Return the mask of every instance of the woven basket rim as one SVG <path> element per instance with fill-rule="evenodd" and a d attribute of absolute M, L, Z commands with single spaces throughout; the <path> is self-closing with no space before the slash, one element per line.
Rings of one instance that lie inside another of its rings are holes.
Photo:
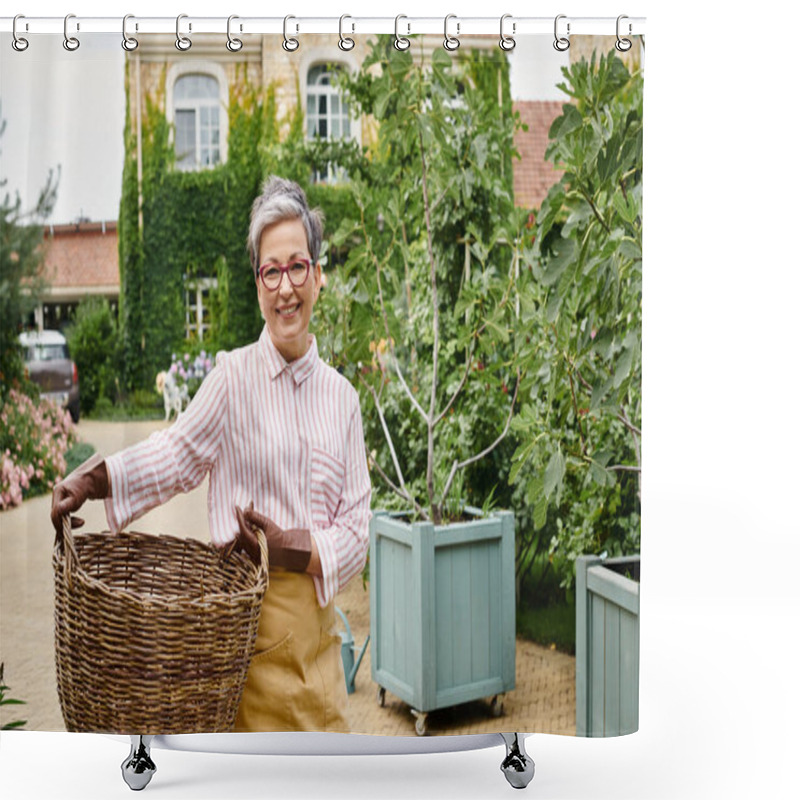
<path fill-rule="evenodd" d="M 147 605 L 154 608 L 179 606 L 189 608 L 202 608 L 220 602 L 244 600 L 262 592 L 268 584 L 268 575 L 253 564 L 248 557 L 241 553 L 236 552 L 227 557 L 229 563 L 233 560 L 240 562 L 235 566 L 244 568 L 254 580 L 250 587 L 235 591 L 224 592 L 218 591 L 207 593 L 201 596 L 191 596 L 184 594 L 156 595 L 139 592 L 126 588 L 110 585 L 104 581 L 89 574 L 80 562 L 76 564 L 71 578 L 87 586 L 120 598 L 124 597 L 135 603 Z M 193 537 L 180 537 L 169 534 L 153 533 L 137 531 L 122 531 L 117 534 L 106 530 L 101 532 L 87 531 L 72 534 L 74 539 L 102 538 L 107 537 L 110 542 L 120 542 L 132 538 L 146 539 L 162 542 L 176 542 L 182 545 L 188 543 L 190 547 L 195 547 L 224 558 L 210 543 Z M 69 584 L 70 578 L 67 574 L 65 546 L 56 543 L 53 554 L 53 566 L 63 573 L 65 579 Z"/>

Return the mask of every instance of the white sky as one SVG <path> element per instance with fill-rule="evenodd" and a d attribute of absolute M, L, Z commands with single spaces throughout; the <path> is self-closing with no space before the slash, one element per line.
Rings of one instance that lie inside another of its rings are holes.
<path fill-rule="evenodd" d="M 80 216 L 95 220 L 115 220 L 118 214 L 123 156 L 124 99 L 123 76 L 123 53 L 116 35 L 83 36 L 78 51 L 70 53 L 63 49 L 60 36 L 37 36 L 24 53 L 16 53 L 11 46 L 11 35 L 3 34 L 0 38 L 0 100 L 6 127 L 0 142 L 0 176 L 9 179 L 5 191 L 19 191 L 26 209 L 34 203 L 50 169 L 61 169 L 55 209 L 49 221 L 55 223 L 73 222 Z"/>

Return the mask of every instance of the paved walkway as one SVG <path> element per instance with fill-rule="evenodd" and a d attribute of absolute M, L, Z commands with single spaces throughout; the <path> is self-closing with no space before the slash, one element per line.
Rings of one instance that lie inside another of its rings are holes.
<path fill-rule="evenodd" d="M 49 518 L 50 497 L 39 497 L 25 502 L 22 506 L 0 514 L 0 658 L 5 664 L 5 681 L 11 688 L 11 696 L 28 701 L 24 706 L 0 706 L 0 726 L 12 719 L 26 718 L 28 730 L 65 731 L 57 696 L 53 650 L 53 596 L 52 557 L 53 533 Z M 427 722 L 429 734 L 459 734 L 522 730 L 529 732 L 575 734 L 575 658 L 517 638 L 516 663 L 516 688 L 505 696 L 505 716 L 494 720 L 484 700 L 430 713 Z M 407 705 L 387 691 L 385 707 L 378 706 L 376 687 L 370 676 L 370 651 L 369 647 L 356 677 L 356 692 L 350 696 L 350 716 L 354 732 L 415 736 L 415 720 Z M 135 523 L 134 530 L 193 537 L 208 541 L 204 484 L 193 493 L 177 497 Z M 108 455 L 139 440 L 166 424 L 161 422 L 107 423 L 84 421 L 79 424 L 79 437 L 95 446 L 101 454 Z M 362 646 L 369 631 L 369 595 L 357 577 L 338 595 L 336 603 L 346 614 L 358 648 Z M 81 511 L 87 530 L 96 531 L 107 529 L 101 502 L 89 502 Z"/>

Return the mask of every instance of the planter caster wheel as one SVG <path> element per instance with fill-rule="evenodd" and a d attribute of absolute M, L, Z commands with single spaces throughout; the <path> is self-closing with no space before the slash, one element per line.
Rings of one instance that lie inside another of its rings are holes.
<path fill-rule="evenodd" d="M 534 762 L 525 751 L 523 738 L 516 733 L 502 733 L 502 737 L 506 746 L 506 757 L 501 764 L 501 769 L 510 785 L 515 789 L 524 789 L 534 777 L 535 769 Z"/>
<path fill-rule="evenodd" d="M 419 736 L 425 736 L 427 732 L 427 712 L 420 712 L 414 709 L 411 709 L 411 713 L 416 718 L 415 727 L 416 734 Z"/>
<path fill-rule="evenodd" d="M 492 717 L 498 718 L 504 715 L 504 695 L 495 695 L 490 702 L 490 709 Z"/>
<path fill-rule="evenodd" d="M 122 775 L 127 785 L 134 791 L 139 791 L 145 788 L 149 783 L 157 768 L 150 756 L 150 746 L 153 736 L 131 735 L 131 750 L 129 756 L 121 765 Z"/>
<path fill-rule="evenodd" d="M 377 693 L 377 700 L 378 704 L 381 708 L 385 707 L 385 703 L 386 689 L 383 687 L 379 687 Z"/>

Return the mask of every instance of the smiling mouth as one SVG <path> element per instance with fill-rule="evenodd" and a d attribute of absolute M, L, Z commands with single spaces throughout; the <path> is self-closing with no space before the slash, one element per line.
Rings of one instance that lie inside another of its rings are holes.
<path fill-rule="evenodd" d="M 281 308 L 276 308 L 277 314 L 283 316 L 290 316 L 299 310 L 301 304 L 299 303 L 292 306 Z"/>

